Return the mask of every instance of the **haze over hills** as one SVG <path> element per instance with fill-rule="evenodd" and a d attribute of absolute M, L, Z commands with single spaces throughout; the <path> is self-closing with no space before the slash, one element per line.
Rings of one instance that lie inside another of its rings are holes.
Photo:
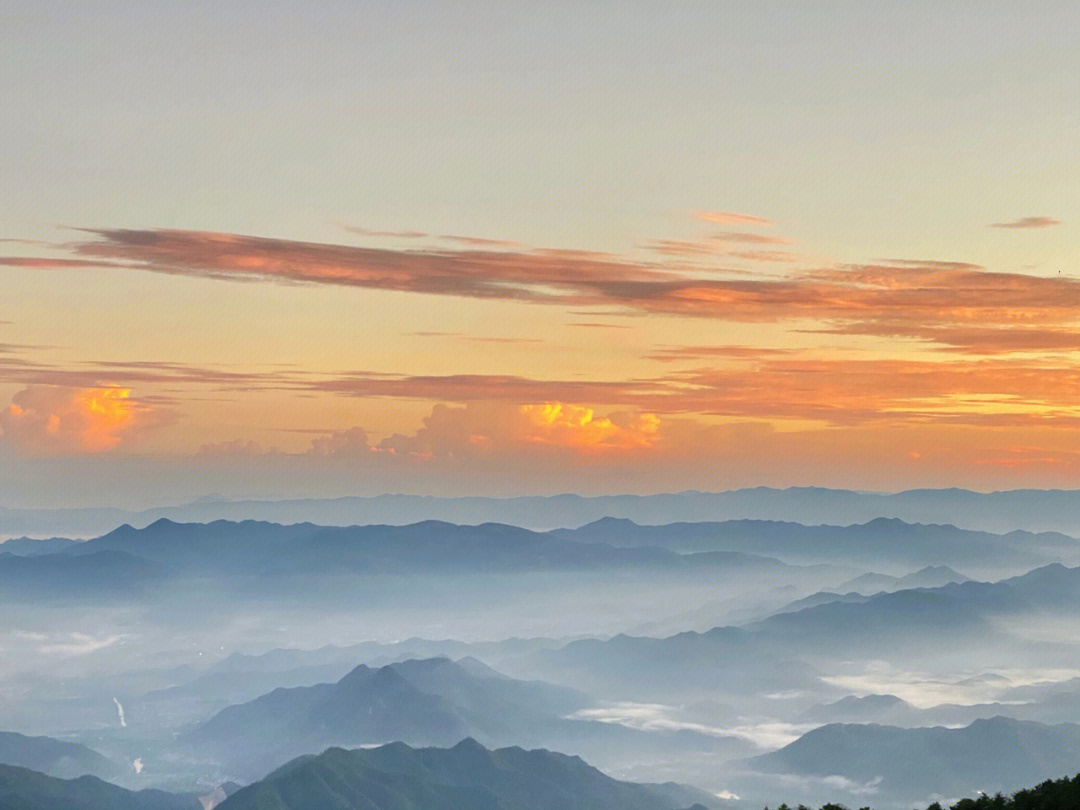
<path fill-rule="evenodd" d="M 12 810 L 205 810 L 204 804 L 194 795 L 177 795 L 157 790 L 130 791 L 91 776 L 84 776 L 73 779 L 62 779 L 46 775 L 30 769 L 0 764 L 0 806 Z"/>
<path fill-rule="evenodd" d="M 683 732 L 650 734 L 620 726 L 570 718 L 571 714 L 592 704 L 589 698 L 573 690 L 544 683 L 507 678 L 473 659 L 454 661 L 442 658 L 404 661 L 374 669 L 361 665 L 335 683 L 275 690 L 252 701 L 229 707 L 182 736 L 193 751 L 212 752 L 234 773 L 251 778 L 294 756 L 336 745 L 350 747 L 400 741 L 415 745 L 449 745 L 472 736 L 492 745 L 515 741 L 528 745 L 544 743 L 577 753 L 593 752 L 607 758 L 632 749 L 635 753 L 652 749 L 726 751 L 733 753 L 748 750 L 743 741 Z M 250 740 L 261 741 L 255 749 L 246 744 Z"/>
<path fill-rule="evenodd" d="M 623 518 L 648 525 L 739 520 L 759 520 L 841 525 L 867 522 L 879 518 L 894 518 L 913 523 L 952 525 L 978 531 L 1003 532 L 1018 530 L 1080 534 L 1080 499 L 1074 491 L 1018 489 L 983 493 L 960 489 L 919 489 L 893 493 L 871 493 L 810 487 L 781 489 L 760 487 L 719 492 L 687 492 L 652 495 L 619 495 L 587 497 L 572 494 L 507 498 L 446 498 L 410 495 L 391 495 L 322 499 L 244 500 L 205 499 L 183 505 L 155 507 L 136 511 L 112 508 L 25 509 L 9 506 L 0 508 L 0 535 L 62 536 L 89 537 L 99 535 L 125 524 L 142 528 L 164 517 L 177 522 L 197 522 L 258 520 L 285 523 L 311 522 L 325 525 L 404 524 L 425 520 L 440 520 L 459 524 L 504 523 L 539 530 L 575 527 L 605 518 Z"/>
<path fill-rule="evenodd" d="M 971 580 L 970 578 L 944 565 L 928 566 L 899 577 L 873 573 L 863 574 L 839 585 L 836 589 L 842 593 L 856 592 L 869 595 L 883 591 L 891 591 L 922 588 L 932 588 L 954 583 L 960 583 Z"/>
<path fill-rule="evenodd" d="M 47 554 L 23 539 L 0 559 L 0 593 L 13 608 L 0 642 L 16 653 L 0 661 L 16 701 L 0 705 L 9 728 L 68 736 L 127 764 L 119 783 L 207 795 L 230 778 L 251 783 L 294 757 L 318 754 L 329 746 L 453 746 L 468 736 L 487 746 L 539 748 L 581 756 L 615 779 L 690 783 L 743 810 L 783 797 L 817 801 L 837 796 L 829 775 L 746 765 L 747 761 L 789 745 L 822 725 L 888 723 L 897 730 L 964 725 L 999 716 L 1025 721 L 1080 721 L 1075 621 L 1080 612 L 1080 568 L 1043 560 L 1071 558 L 1078 543 L 1065 535 L 979 532 L 888 519 L 847 526 L 748 521 L 652 526 L 608 518 L 582 527 L 544 533 L 502 524 L 461 526 L 440 522 L 344 527 L 256 522 L 125 526 L 88 541 L 55 541 Z M 928 796 L 926 787 L 838 773 L 853 790 L 872 790 L 884 809 Z M 55 621 L 76 599 L 80 609 L 66 636 L 56 634 Z M 649 621 L 667 630 L 625 632 Z M 609 621 L 610 630 L 586 624 L 596 615 Z M 1010 784 L 1034 781 L 1017 771 Z M 805 792 L 786 792 L 797 779 Z"/>
<path fill-rule="evenodd" d="M 13 732 L 0 732 L 0 764 L 19 767 L 41 772 L 49 776 L 68 779 L 84 775 L 89 775 L 105 779 L 115 778 L 121 771 L 121 766 L 107 758 L 83 745 L 42 736 L 33 737 Z"/>
<path fill-rule="evenodd" d="M 827 725 L 813 730 L 781 749 L 749 760 L 751 770 L 808 777 L 842 776 L 852 786 L 872 784 L 880 795 L 960 796 L 977 790 L 992 794 L 1020 784 L 1037 782 L 1051 773 L 1068 773 L 1080 759 L 1080 726 L 1073 724 L 1049 725 L 997 717 L 977 721 L 963 728 L 898 728 L 882 725 Z"/>
<path fill-rule="evenodd" d="M 738 552 L 679 554 L 662 548 L 626 548 L 594 543 L 580 543 L 503 524 L 464 526 L 434 521 L 395 526 L 326 527 L 309 524 L 284 525 L 251 521 L 178 524 L 162 518 L 141 530 L 125 525 L 109 533 L 65 548 L 59 555 L 71 557 L 107 552 L 136 555 L 176 570 L 210 570 L 215 573 L 274 574 L 368 573 L 397 574 L 437 572 L 444 575 L 477 570 L 494 573 L 519 570 L 576 569 L 634 566 L 697 570 L 705 566 L 756 567 L 778 571 L 785 565 L 766 557 Z M 58 555 L 40 555 L 33 560 L 55 560 Z"/>
<path fill-rule="evenodd" d="M 827 601 L 740 627 L 718 627 L 703 633 L 687 632 L 660 639 L 620 635 L 609 640 L 592 639 L 573 642 L 560 649 L 537 652 L 530 660 L 547 678 L 560 682 L 579 682 L 589 691 L 639 698 L 646 694 L 677 694 L 709 688 L 735 694 L 753 691 L 815 690 L 820 694 L 829 690 L 809 661 L 867 658 L 910 664 L 914 660 L 958 665 L 960 661 L 990 663 L 1036 642 L 1024 637 L 1024 617 L 1073 616 L 1080 608 L 1080 570 L 1054 564 L 1000 582 L 968 582 Z M 1041 647 L 1057 667 L 1069 664 L 1074 648 Z M 1008 632 L 1005 620 L 1017 619 L 1017 632 Z"/>
<path fill-rule="evenodd" d="M 81 555 L 77 559 L 63 551 L 25 556 L 0 552 L 0 601 L 33 599 L 41 597 L 109 599 L 134 596 L 163 579 L 166 573 L 164 568 L 145 559 L 123 551 L 105 550 Z"/>
<path fill-rule="evenodd" d="M 575 529 L 556 530 L 553 535 L 582 542 L 599 542 L 628 547 L 661 547 L 685 553 L 707 551 L 742 551 L 772 556 L 788 562 L 809 563 L 831 562 L 868 567 L 877 572 L 887 569 L 903 574 L 919 569 L 926 581 L 902 583 L 901 588 L 934 585 L 934 575 L 945 575 L 945 581 L 956 581 L 960 577 L 948 567 L 1020 571 L 1054 562 L 1080 563 L 1080 541 L 1053 531 L 1034 534 L 1018 530 L 1002 534 L 961 529 L 953 525 L 916 524 L 897 519 L 876 518 L 865 523 L 846 525 L 807 525 L 808 521 L 751 520 L 643 525 L 624 519 L 606 518 Z"/>

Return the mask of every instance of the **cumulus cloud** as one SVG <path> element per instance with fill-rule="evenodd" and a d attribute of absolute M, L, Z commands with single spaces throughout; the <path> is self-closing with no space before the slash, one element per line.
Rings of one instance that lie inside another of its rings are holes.
<path fill-rule="evenodd" d="M 557 402 L 518 405 L 502 402 L 473 402 L 461 407 L 437 404 L 418 430 L 411 434 L 395 434 L 373 443 L 360 427 L 330 433 L 314 440 L 308 454 L 318 456 L 381 454 L 423 460 L 505 455 L 557 453 L 581 456 L 598 456 L 650 448 L 658 441 L 661 421 L 655 414 L 621 412 L 603 416 L 588 407 Z"/>
<path fill-rule="evenodd" d="M 130 390 L 125 388 L 95 388 L 79 389 L 45 386 L 31 386 L 15 394 L 10 405 L 0 412 L 0 424 L 3 440 L 22 454 L 36 456 L 93 454 L 115 449 L 124 442 L 135 438 L 158 422 L 153 407 L 132 398 Z"/>
<path fill-rule="evenodd" d="M 367 433 L 363 428 L 354 427 L 345 430 L 337 431 L 315 438 L 309 451 L 313 456 L 335 456 L 368 452 L 372 450 Z"/>
<path fill-rule="evenodd" d="M 991 224 L 990 227 L 1012 229 L 1026 229 L 1051 227 L 1060 224 L 1060 220 L 1047 216 L 1028 216 L 1011 221 L 995 223 Z"/>
<path fill-rule="evenodd" d="M 234 439 L 215 443 L 205 443 L 199 447 L 198 455 L 206 456 L 258 456 L 266 452 L 257 441 L 251 440 Z"/>

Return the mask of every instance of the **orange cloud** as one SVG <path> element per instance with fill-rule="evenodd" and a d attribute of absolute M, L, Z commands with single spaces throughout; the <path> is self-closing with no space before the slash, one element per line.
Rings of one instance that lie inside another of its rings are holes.
<path fill-rule="evenodd" d="M 795 354 L 794 350 L 778 348 L 746 345 L 712 345 L 710 346 L 675 346 L 658 348 L 653 353 L 646 355 L 647 359 L 662 361 L 680 361 L 710 358 L 760 360 L 782 355 Z"/>
<path fill-rule="evenodd" d="M 324 436 L 313 439 L 309 453 L 316 456 L 331 456 L 346 455 L 358 452 L 368 452 L 373 449 L 370 443 L 367 432 L 358 426 L 346 430 L 336 431 Z"/>
<path fill-rule="evenodd" d="M 602 417 L 591 408 L 562 402 L 548 402 L 517 405 L 505 402 L 471 402 L 457 407 L 437 403 L 416 433 L 393 435 L 373 444 L 369 442 L 366 431 L 358 427 L 332 433 L 314 440 L 308 455 L 366 457 L 374 453 L 419 460 L 453 459 L 506 456 L 519 458 L 553 454 L 569 457 L 594 457 L 648 450 L 658 443 L 661 437 L 661 419 L 652 413 L 636 412 L 616 412 Z"/>
<path fill-rule="evenodd" d="M 318 390 L 356 397 L 398 397 L 499 407 L 552 401 L 582 403 L 663 415 L 695 414 L 841 425 L 888 422 L 893 424 L 1046 425 L 1080 425 L 1075 403 L 1080 400 L 1080 372 L 1071 363 L 989 358 L 978 360 L 887 360 L 816 356 L 812 353 L 740 347 L 689 347 L 658 358 L 671 361 L 716 358 L 722 366 L 674 370 L 662 376 L 624 381 L 536 379 L 495 375 L 402 376 L 360 374 L 312 382 Z M 490 435 L 488 431 L 469 425 L 470 434 Z"/>
<path fill-rule="evenodd" d="M 761 226 L 771 225 L 772 221 L 763 217 L 741 213 L 725 211 L 698 211 L 695 217 L 700 221 L 725 225 L 738 225 Z"/>
<path fill-rule="evenodd" d="M 396 238 L 423 238 L 429 236 L 425 232 L 410 230 L 401 231 L 387 230 L 373 230 L 358 226 L 353 226 L 345 224 L 339 224 L 344 230 L 364 236 Z"/>
<path fill-rule="evenodd" d="M 593 409 L 556 402 L 550 403 L 523 405 L 518 410 L 526 419 L 526 429 L 521 432 L 521 439 L 526 442 L 539 443 L 571 448 L 585 453 L 616 449 L 625 449 L 649 447 L 655 442 L 661 419 L 650 413 L 637 414 L 631 417 L 623 415 L 610 418 L 595 415 Z"/>
<path fill-rule="evenodd" d="M 990 224 L 990 227 L 998 228 L 1015 229 L 1046 228 L 1060 224 L 1059 220 L 1046 216 L 1028 216 L 1013 221 Z"/>
<path fill-rule="evenodd" d="M 993 272 L 965 262 L 899 260 L 793 271 L 779 278 L 733 277 L 739 271 L 690 267 L 688 257 L 707 255 L 724 242 L 775 243 L 787 241 L 775 236 L 737 232 L 718 233 L 705 242 L 663 240 L 653 243 L 654 250 L 677 257 L 638 261 L 613 254 L 568 250 L 449 248 L 408 250 L 311 243 L 229 234 L 168 230 L 111 230 L 91 231 L 99 238 L 71 246 L 80 258 L 61 260 L 0 258 L 0 263 L 34 266 L 91 263 L 217 278 L 287 281 L 563 305 L 608 307 L 614 312 L 696 317 L 732 322 L 782 323 L 803 320 L 825 322 L 824 331 L 892 337 L 910 336 L 947 346 L 970 347 L 993 344 L 996 352 L 1053 348 L 1066 339 L 1033 331 L 1053 327 L 1063 332 L 1080 327 L 1080 282 L 1072 278 Z M 783 251 L 743 251 L 737 254 L 745 259 L 786 262 L 795 257 Z M 976 334 L 972 329 L 1015 331 Z M 969 342 L 957 329 L 968 329 Z"/>
<path fill-rule="evenodd" d="M 222 442 L 204 444 L 199 448 L 198 455 L 217 457 L 240 457 L 259 456 L 266 452 L 258 442 L 251 440 L 234 439 Z"/>
<path fill-rule="evenodd" d="M 150 407 L 131 398 L 129 389 L 116 388 L 73 389 L 39 386 L 31 386 L 15 395 L 10 405 L 0 413 L 0 425 L 4 440 L 24 455 L 43 456 L 92 454 L 111 450 L 137 435 L 152 423 Z"/>
<path fill-rule="evenodd" d="M 719 244 L 705 240 L 692 240 L 660 239 L 646 243 L 645 248 L 661 254 L 677 256 L 715 256 L 725 253 L 725 247 Z"/>
<path fill-rule="evenodd" d="M 968 354 L 989 355 L 1021 352 L 1080 351 L 1080 331 L 1073 328 L 1043 328 L 1027 326 L 1010 326 L 990 327 L 959 325 L 955 326 L 933 326 L 884 322 L 867 322 L 814 331 L 831 334 L 866 335 L 894 338 L 909 338 L 939 344 L 939 348 Z"/>
<path fill-rule="evenodd" d="M 728 254 L 733 257 L 745 259 L 750 261 L 767 262 L 776 262 L 791 263 L 799 261 L 802 257 L 798 254 L 786 251 L 774 251 L 761 250 L 757 251 L 738 251 Z"/>
<path fill-rule="evenodd" d="M 792 244 L 794 240 L 782 237 L 772 236 L 761 234 L 749 233 L 732 231 L 730 232 L 722 232 L 711 235 L 711 239 L 723 242 L 734 242 L 756 244 Z"/>

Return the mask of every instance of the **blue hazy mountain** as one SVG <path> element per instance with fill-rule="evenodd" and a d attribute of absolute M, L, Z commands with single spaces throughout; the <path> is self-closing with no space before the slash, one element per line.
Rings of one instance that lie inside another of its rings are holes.
<path fill-rule="evenodd" d="M 585 696 L 565 688 L 507 678 L 470 658 L 455 662 L 442 658 L 410 660 L 377 668 L 360 665 L 335 683 L 275 690 L 249 702 L 228 707 L 189 733 L 186 739 L 194 748 L 213 752 L 248 774 L 303 753 L 318 751 L 331 745 L 352 746 L 400 740 L 419 745 L 449 745 L 469 736 L 504 740 L 548 724 L 589 703 Z"/>
<path fill-rule="evenodd" d="M 1080 722 L 1080 678 L 1061 682 L 1051 682 L 1003 689 L 996 701 L 981 703 L 941 703 L 925 708 L 919 708 L 893 695 L 873 694 L 862 696 L 849 695 L 837 701 L 813 705 L 796 717 L 799 723 L 870 723 L 909 727 L 928 727 L 937 725 L 958 726 L 968 725 L 977 720 L 1004 717 L 1048 723 L 1065 722 Z"/>
<path fill-rule="evenodd" d="M 332 748 L 319 755 L 302 757 L 285 765 L 259 781 L 233 794 L 219 806 L 221 810 L 313 810 L 320 807 L 337 810 L 564 810 L 674 810 L 695 805 L 714 807 L 717 803 L 705 793 L 673 784 L 651 785 L 623 782 L 610 778 L 578 758 L 542 750 L 515 748 L 489 750 L 469 738 L 450 748 L 412 748 L 400 742 L 373 749 L 347 750 Z"/>
<path fill-rule="evenodd" d="M 864 574 L 842 583 L 835 588 L 842 593 L 855 592 L 865 594 L 872 594 L 885 591 L 940 587 L 949 584 L 967 582 L 970 578 L 944 565 L 935 565 L 922 568 L 905 575 L 896 577 L 882 574 L 870 573 Z"/>
<path fill-rule="evenodd" d="M 808 524 L 859 524 L 881 517 L 928 524 L 952 524 L 966 528 L 1005 533 L 1015 529 L 1080 533 L 1080 498 L 1074 490 L 1012 490 L 983 493 L 960 489 L 921 489 L 892 493 L 859 492 L 811 487 L 780 489 L 760 487 L 722 492 L 687 492 L 641 496 L 623 495 L 588 497 L 570 494 L 508 498 L 448 498 L 406 495 L 317 499 L 248 500 L 203 499 L 186 505 L 157 507 L 134 511 L 107 507 L 54 509 L 0 509 L 0 534 L 9 535 L 94 537 L 126 523 L 142 528 L 163 517 L 180 522 L 195 522 L 259 520 L 288 523 L 309 521 L 326 525 L 405 524 L 427 519 L 464 524 L 496 522 L 543 530 L 579 526 L 607 517 L 626 518 L 642 524 L 743 520 L 787 521 Z"/>
<path fill-rule="evenodd" d="M 44 597 L 77 597 L 110 598 L 138 595 L 165 576 L 164 568 L 140 556 L 118 550 L 99 550 L 77 556 L 63 552 L 24 556 L 0 553 L 0 601 L 18 601 Z"/>
<path fill-rule="evenodd" d="M 42 772 L 47 775 L 66 779 L 89 774 L 104 779 L 116 777 L 121 770 L 117 763 L 83 745 L 42 736 L 29 736 L 12 732 L 0 732 L 0 764 L 20 767 Z"/>
<path fill-rule="evenodd" d="M 44 554 L 49 554 L 64 551 L 79 541 L 61 537 L 41 538 L 20 537 L 6 540 L 0 543 L 0 553 L 24 556 L 34 556 Z"/>
<path fill-rule="evenodd" d="M 696 571 L 709 566 L 775 572 L 787 569 L 783 563 L 762 556 L 736 552 L 681 554 L 661 548 L 625 548 L 596 543 L 580 543 L 503 524 L 464 526 L 432 521 L 401 526 L 326 527 L 309 524 L 283 525 L 255 521 L 181 524 L 162 519 L 141 530 L 125 525 L 103 536 L 73 545 L 63 553 L 73 558 L 103 552 L 130 554 L 178 571 L 283 575 L 357 572 L 390 574 L 536 571 L 551 570 L 593 570 L 608 567 L 650 567 L 658 569 Z"/>
<path fill-rule="evenodd" d="M 914 659 L 971 664 L 1015 654 L 1025 639 L 1004 632 L 999 619 L 1032 615 L 1070 617 L 1080 612 L 1080 569 L 1053 564 L 1002 581 L 954 583 L 937 588 L 914 589 L 829 601 L 739 627 L 718 627 L 702 633 L 688 632 L 662 638 L 619 636 L 608 639 L 585 639 L 533 654 L 529 660 L 547 680 L 578 684 L 589 692 L 636 699 L 701 690 L 743 694 L 777 692 L 794 689 L 827 691 L 809 660 L 875 658 L 909 665 Z M 1066 648 L 1057 663 L 1066 664 L 1074 653 Z"/>
<path fill-rule="evenodd" d="M 761 772 L 818 777 L 839 776 L 858 784 L 875 783 L 880 792 L 910 796 L 929 795 L 960 796 L 977 790 L 992 793 L 1043 780 L 1050 775 L 1075 771 L 1080 760 L 1080 725 L 1068 724 L 1049 725 L 1000 717 L 976 721 L 964 728 L 902 728 L 872 724 L 829 724 L 809 732 L 792 743 L 776 751 L 749 760 L 748 767 Z"/>
<path fill-rule="evenodd" d="M 337 682 L 275 690 L 246 703 L 230 706 L 184 735 L 184 744 L 197 755 L 211 755 L 237 775 L 251 777 L 302 753 L 312 753 L 334 745 L 348 747 L 401 741 L 414 745 L 449 745 L 470 736 L 492 745 L 515 744 L 542 745 L 602 758 L 605 762 L 620 754 L 649 755 L 665 749 L 675 753 L 688 750 L 737 755 L 750 748 L 744 740 L 683 730 L 652 733 L 615 724 L 570 718 L 571 714 L 592 704 L 589 698 L 574 690 L 545 683 L 507 678 L 472 658 L 455 661 L 440 658 L 405 661 L 376 668 L 360 665 Z"/>
<path fill-rule="evenodd" d="M 961 529 L 953 525 L 912 524 L 898 519 L 877 518 L 861 525 L 808 525 L 810 521 L 744 520 L 694 523 L 684 522 L 644 526 L 625 519 L 606 518 L 576 529 L 557 530 L 551 534 L 580 542 L 598 542 L 627 547 L 661 547 L 685 553 L 715 551 L 754 553 L 774 557 L 787 562 L 810 563 L 833 562 L 879 570 L 884 566 L 909 571 L 920 567 L 922 582 L 910 582 L 900 587 L 925 587 L 964 579 L 947 566 L 1028 569 L 1054 562 L 1079 562 L 1080 545 L 1073 537 L 1051 532 L 1035 533 L 1015 531 L 1004 534 Z"/>
<path fill-rule="evenodd" d="M 30 769 L 0 764 L 0 806 L 6 810 L 204 810 L 203 804 L 193 795 L 177 795 L 155 790 L 130 791 L 91 776 L 83 776 L 70 780 L 53 777 Z"/>

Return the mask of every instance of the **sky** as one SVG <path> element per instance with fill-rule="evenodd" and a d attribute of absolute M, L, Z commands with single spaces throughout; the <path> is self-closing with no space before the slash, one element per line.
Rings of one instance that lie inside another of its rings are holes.
<path fill-rule="evenodd" d="M 773 2 L 643 3 L 0 3 L 0 506 L 147 505 L 204 496 L 281 497 L 415 492 L 441 495 L 651 492 L 807 485 L 889 490 L 917 487 L 1080 487 L 1080 14 L 1070 3 Z"/>

